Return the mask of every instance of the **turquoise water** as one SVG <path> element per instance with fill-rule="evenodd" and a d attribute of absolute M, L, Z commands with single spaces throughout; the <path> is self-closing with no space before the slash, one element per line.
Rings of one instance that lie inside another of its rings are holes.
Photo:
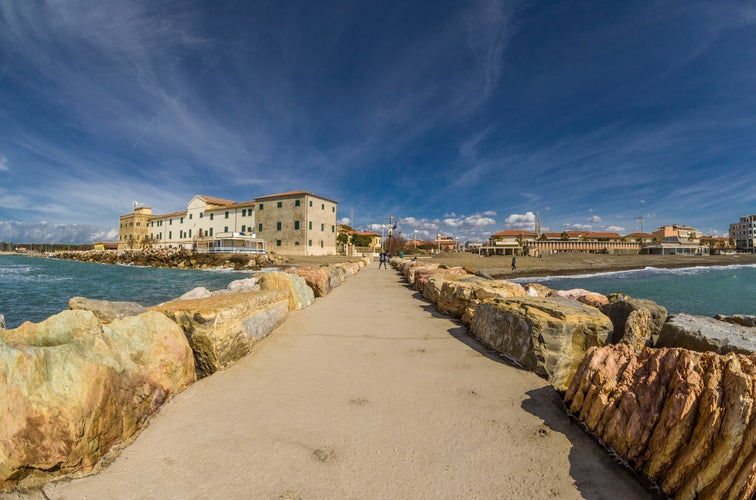
<path fill-rule="evenodd" d="M 675 269 L 646 268 L 641 270 L 614 272 L 564 277 L 534 278 L 524 278 L 513 280 L 522 283 L 537 282 L 554 289 L 565 289 L 580 288 L 606 294 L 621 292 L 637 298 L 650 299 L 667 308 L 670 313 L 686 312 L 692 314 L 711 316 L 718 314 L 739 314 L 756 315 L 756 264 L 747 265 L 698 267 Z"/>
<path fill-rule="evenodd" d="M 0 255 L 0 313 L 5 315 L 7 328 L 14 328 L 26 320 L 37 322 L 68 308 L 68 300 L 75 295 L 94 299 L 136 302 L 145 306 L 154 305 L 177 297 L 199 286 L 214 290 L 224 288 L 232 281 L 250 276 L 252 272 L 189 270 L 109 265 L 11 255 Z"/>

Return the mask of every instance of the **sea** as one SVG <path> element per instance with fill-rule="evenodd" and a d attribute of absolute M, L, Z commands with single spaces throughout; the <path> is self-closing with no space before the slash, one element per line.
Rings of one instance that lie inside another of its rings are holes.
<path fill-rule="evenodd" d="M 122 265 L 111 265 L 17 255 L 0 255 L 0 314 L 4 314 L 7 328 L 14 328 L 26 321 L 38 322 L 67 308 L 68 300 L 75 296 L 104 300 L 136 302 L 144 306 L 154 305 L 173 299 L 199 286 L 212 290 L 224 289 L 231 281 L 251 277 L 252 271 L 168 269 Z M 582 288 L 607 295 L 616 292 L 624 293 L 636 298 L 646 298 L 666 307 L 670 313 L 684 312 L 697 315 L 736 314 L 756 315 L 756 264 L 665 269 L 649 267 L 640 270 L 566 276 L 514 279 L 519 283 L 537 282 L 554 289 Z"/>
<path fill-rule="evenodd" d="M 539 283 L 553 289 L 562 290 L 580 288 L 608 295 L 612 293 L 623 293 L 635 298 L 649 299 L 667 308 L 670 314 L 683 312 L 696 315 L 713 316 L 717 314 L 732 315 L 737 314 L 756 315 L 756 263 L 743 265 L 713 266 L 702 266 L 672 269 L 648 267 L 639 270 L 608 272 L 568 276 L 560 276 L 536 278 L 521 278 L 512 280 L 522 284 L 529 283 Z"/>
<path fill-rule="evenodd" d="M 211 291 L 225 288 L 231 281 L 251 277 L 252 271 L 170 269 L 123 265 L 111 265 L 18 255 L 0 255 L 0 313 L 5 316 L 6 328 L 14 328 L 26 321 L 39 322 L 50 316 L 68 308 L 68 300 L 75 296 L 104 300 L 136 302 L 144 306 L 155 305 L 176 298 L 201 285 Z"/>

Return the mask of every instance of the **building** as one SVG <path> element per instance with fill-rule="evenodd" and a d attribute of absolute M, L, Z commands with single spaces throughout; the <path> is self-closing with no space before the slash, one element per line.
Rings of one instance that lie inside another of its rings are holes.
<path fill-rule="evenodd" d="M 182 248 L 204 252 L 248 252 L 261 253 L 267 250 L 275 253 L 295 255 L 324 255 L 336 253 L 336 232 L 337 202 L 305 191 L 299 191 L 265 196 L 246 202 L 240 202 L 201 195 L 196 195 L 187 205 L 186 211 L 157 215 L 153 214 L 151 209 L 144 207 L 136 207 L 133 213 L 120 216 L 119 249 L 152 247 L 159 248 Z"/>
<path fill-rule="evenodd" d="M 617 233 L 609 232 L 575 231 L 549 232 L 538 234 L 532 231 L 516 230 L 505 230 L 496 233 L 491 236 L 487 245 L 483 246 L 479 249 L 480 254 L 495 255 L 529 255 L 534 256 L 565 252 L 628 254 L 639 254 L 641 247 L 641 243 L 637 241 L 628 241 Z"/>
<path fill-rule="evenodd" d="M 132 213 L 126 214 L 121 216 L 119 222 L 119 232 L 118 249 L 139 248 L 146 244 L 149 232 L 148 224 L 152 216 L 152 211 L 151 207 L 139 206 L 135 201 Z"/>
<path fill-rule="evenodd" d="M 754 253 L 756 248 L 756 215 L 748 215 L 750 216 L 740 217 L 739 222 L 730 224 L 729 232 L 729 236 L 735 243 L 737 251 L 750 253 Z"/>
<path fill-rule="evenodd" d="M 690 226 L 686 226 L 674 224 L 662 226 L 652 233 L 654 243 L 644 246 L 641 253 L 659 255 L 708 255 L 710 252 L 709 246 L 701 243 L 701 233 Z"/>

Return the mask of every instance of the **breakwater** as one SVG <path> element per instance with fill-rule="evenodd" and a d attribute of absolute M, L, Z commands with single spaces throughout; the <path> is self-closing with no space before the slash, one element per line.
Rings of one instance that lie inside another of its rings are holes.
<path fill-rule="evenodd" d="M 459 319 L 477 339 L 516 365 L 540 375 L 559 391 L 570 414 L 640 477 L 653 483 L 664 495 L 680 498 L 752 498 L 756 491 L 756 317 L 739 315 L 713 318 L 683 314 L 668 315 L 666 309 L 653 302 L 620 294 L 608 296 L 580 289 L 558 291 L 539 284 L 525 284 L 493 280 L 473 269 L 451 268 L 394 258 L 390 264 L 402 272 L 408 282 L 441 312 Z"/>
<path fill-rule="evenodd" d="M 263 268 L 285 265 L 289 260 L 284 256 L 275 256 L 268 254 L 234 254 L 212 253 L 198 253 L 182 248 L 177 249 L 156 249 L 109 251 L 60 251 L 42 254 L 47 257 L 93 263 L 131 265 L 164 268 L 199 269 L 207 269 L 220 268 L 238 270 L 259 270 Z"/>
<path fill-rule="evenodd" d="M 4 423 L 0 436 L 0 490 L 32 487 L 63 476 L 78 475 L 94 471 L 137 435 L 160 406 L 198 379 L 224 369 L 249 353 L 252 346 L 267 336 L 293 311 L 306 307 L 338 286 L 365 266 L 365 262 L 350 262 L 336 265 L 293 269 L 289 272 L 271 271 L 230 283 L 226 289 L 213 291 L 198 288 L 174 300 L 147 308 L 132 302 L 116 302 L 73 297 L 69 302 L 69 310 L 54 315 L 39 323 L 26 323 L 13 330 L 0 330 L 0 391 L 5 395 L 0 402 L 0 418 Z"/>

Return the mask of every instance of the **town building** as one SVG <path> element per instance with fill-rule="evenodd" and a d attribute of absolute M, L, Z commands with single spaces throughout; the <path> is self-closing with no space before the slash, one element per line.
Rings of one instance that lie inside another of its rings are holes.
<path fill-rule="evenodd" d="M 729 234 L 730 239 L 734 240 L 737 251 L 741 252 L 754 253 L 756 250 L 756 215 L 750 215 L 748 216 L 740 217 L 739 222 L 731 224 L 730 223 Z"/>
<path fill-rule="evenodd" d="M 627 239 L 614 232 L 571 231 L 538 233 L 530 231 L 520 230 L 506 230 L 495 233 L 491 236 L 487 245 L 480 247 L 479 253 L 489 255 L 528 255 L 535 256 L 547 254 L 567 252 L 626 254 L 636 254 L 640 252 L 642 242 Z"/>
<path fill-rule="evenodd" d="M 149 233 L 148 224 L 153 215 L 151 207 L 140 206 L 135 202 L 131 213 L 121 216 L 119 222 L 119 249 L 132 248 L 141 248 L 147 241 Z"/>
<path fill-rule="evenodd" d="M 652 233 L 654 243 L 644 246 L 641 253 L 645 254 L 662 255 L 708 255 L 710 252 L 709 246 L 701 243 L 701 233 L 693 228 L 688 226 L 674 224 L 662 226 Z"/>
<path fill-rule="evenodd" d="M 336 232 L 337 202 L 305 191 L 298 191 L 264 196 L 245 202 L 239 202 L 197 194 L 187 205 L 186 211 L 155 215 L 149 207 L 135 207 L 134 212 L 121 216 L 119 230 L 119 249 L 132 248 L 182 248 L 203 252 L 246 252 L 261 253 L 268 251 L 275 253 L 293 255 L 327 255 L 336 253 Z"/>

